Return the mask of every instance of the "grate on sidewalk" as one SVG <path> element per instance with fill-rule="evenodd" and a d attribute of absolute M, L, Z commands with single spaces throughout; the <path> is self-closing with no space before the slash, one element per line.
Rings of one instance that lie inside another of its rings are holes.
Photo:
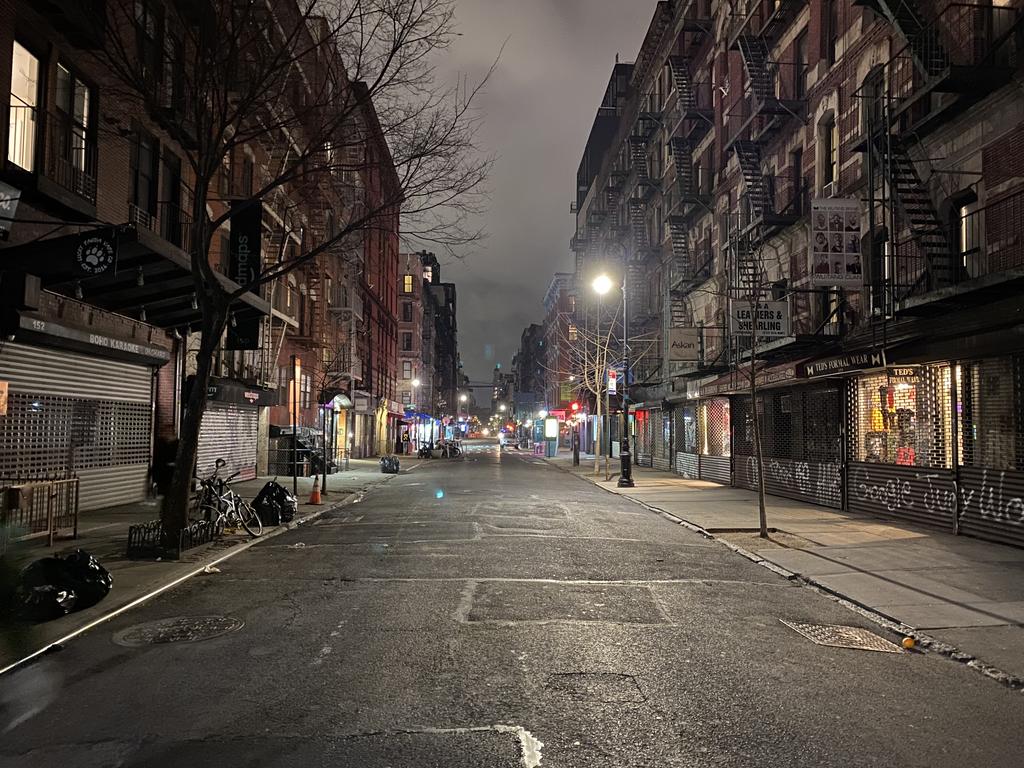
<path fill-rule="evenodd" d="M 816 644 L 825 646 L 890 653 L 903 653 L 902 648 L 863 628 L 848 626 L 811 624 L 780 619 L 782 623 Z"/>

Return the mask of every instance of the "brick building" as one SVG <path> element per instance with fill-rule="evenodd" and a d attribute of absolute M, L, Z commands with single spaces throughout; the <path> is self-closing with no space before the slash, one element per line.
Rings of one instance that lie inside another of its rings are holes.
<path fill-rule="evenodd" d="M 681 0 L 658 3 L 618 112 L 618 128 L 599 164 L 588 149 L 577 207 L 577 283 L 585 287 L 593 273 L 617 266 L 626 277 L 631 334 L 656 334 L 661 343 L 639 363 L 630 393 L 637 410 L 633 426 L 638 461 L 696 477 L 749 487 L 757 484 L 751 432 L 753 407 L 763 423 L 769 492 L 862 511 L 891 514 L 980 536 L 1024 543 L 1012 513 L 977 503 L 985 478 L 1024 483 L 1024 399 L 1018 274 L 1024 255 L 1016 240 L 1024 208 L 1024 177 L 1017 166 L 1024 98 L 1014 83 L 1019 74 L 1022 4 L 864 0 L 754 0 L 737 3 Z M 894 506 L 880 490 L 895 484 L 907 491 Z M 754 404 L 749 394 L 751 365 L 761 390 Z M 745 320 L 760 322 L 756 340 Z"/>
<path fill-rule="evenodd" d="M 112 2 L 102 3 L 2 3 L 6 23 L 0 37 L 0 76 L 12 84 L 0 189 L 8 215 L 3 246 L 4 344 L 0 352 L 0 380 L 9 383 L 11 408 L 0 419 L 0 474 L 6 478 L 67 471 L 81 477 L 83 509 L 145 497 L 153 445 L 175 439 L 199 344 L 199 308 L 191 266 L 194 178 L 186 159 L 194 138 L 178 75 L 188 58 L 177 33 L 194 19 L 171 4 Z M 231 308 L 228 327 L 217 349 L 200 438 L 198 472 L 207 472 L 219 456 L 244 477 L 263 471 L 289 473 L 292 423 L 308 453 L 299 471 L 317 471 L 323 451 L 336 461 L 346 453 L 348 432 L 370 433 L 366 451 L 395 424 L 397 345 L 397 211 L 386 208 L 363 237 L 340 242 L 294 271 L 243 295 Z M 259 265 L 268 266 L 292 259 L 330 240 L 353 209 L 376 209 L 382 200 L 397 200 L 397 178 L 371 104 L 366 100 L 339 142 L 350 154 L 346 168 L 314 185 L 296 179 L 249 207 L 250 217 L 232 215 L 211 237 L 210 266 L 222 285 L 238 288 L 240 251 L 230 231 L 260 241 Z M 286 147 L 263 139 L 237 145 L 220 169 L 206 214 L 215 221 L 258 191 Z M 114 86 L 96 54 L 114 33 L 138 43 L 139 66 L 153 78 L 156 95 L 151 104 L 136 103 Z M 339 63 L 322 57 L 304 62 L 303 84 L 290 90 L 288 108 L 299 112 Z M 320 31 L 313 22 L 295 41 L 312 49 Z M 358 426 L 357 389 L 374 401 Z M 274 12 L 287 15 L 293 6 L 280 3 Z M 345 84 L 358 99 L 362 85 Z"/>

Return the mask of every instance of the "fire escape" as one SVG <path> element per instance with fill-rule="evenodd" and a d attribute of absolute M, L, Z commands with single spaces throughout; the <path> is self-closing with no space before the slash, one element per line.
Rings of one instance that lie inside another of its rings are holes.
<path fill-rule="evenodd" d="M 872 293 L 888 312 L 909 298 L 958 284 L 964 277 L 964 266 L 955 237 L 941 217 L 921 169 L 928 167 L 927 152 L 915 151 L 914 145 L 940 124 L 1010 81 L 1020 54 L 1017 40 L 1023 14 L 1019 8 L 978 3 L 952 3 L 937 14 L 924 13 L 929 7 L 916 0 L 854 0 L 886 18 L 905 40 L 905 45 L 856 92 L 863 115 L 863 139 L 858 148 L 867 152 L 872 210 L 880 203 L 893 246 Z M 875 172 L 884 180 L 881 200 L 875 200 Z"/>
<path fill-rule="evenodd" d="M 733 297 L 746 297 L 761 288 L 762 271 L 758 254 L 763 243 L 781 230 L 798 222 L 804 214 L 806 192 L 801 175 L 796 170 L 782 175 L 765 172 L 762 152 L 792 120 L 802 120 L 806 107 L 800 64 L 778 62 L 771 52 L 804 3 L 799 0 L 779 0 L 766 18 L 762 12 L 763 4 L 757 2 L 730 41 L 731 48 L 739 51 L 744 63 L 747 85 L 744 91 L 726 112 L 724 146 L 726 152 L 735 154 L 743 180 L 742 216 L 732 226 L 728 237 L 730 292 Z"/>

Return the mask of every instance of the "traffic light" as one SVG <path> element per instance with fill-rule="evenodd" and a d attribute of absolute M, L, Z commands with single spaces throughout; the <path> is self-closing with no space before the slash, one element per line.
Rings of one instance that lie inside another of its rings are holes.
<path fill-rule="evenodd" d="M 581 406 L 578 402 L 572 402 L 570 407 L 573 413 L 575 413 L 579 411 Z"/>

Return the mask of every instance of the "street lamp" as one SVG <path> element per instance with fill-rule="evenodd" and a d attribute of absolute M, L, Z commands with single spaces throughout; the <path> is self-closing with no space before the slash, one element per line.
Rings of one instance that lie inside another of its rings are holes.
<path fill-rule="evenodd" d="M 623 337 L 622 341 L 623 351 L 623 429 L 620 439 L 620 474 L 617 487 L 635 487 L 632 476 L 629 431 L 629 397 L 628 393 L 629 379 L 629 367 L 627 297 L 625 272 L 624 270 L 621 285 L 622 297 Z M 610 277 L 602 273 L 593 280 L 592 287 L 598 295 L 603 296 L 611 290 L 613 283 Z"/>
<path fill-rule="evenodd" d="M 503 413 L 507 411 L 507 406 L 504 404 L 499 404 L 499 411 Z"/>

